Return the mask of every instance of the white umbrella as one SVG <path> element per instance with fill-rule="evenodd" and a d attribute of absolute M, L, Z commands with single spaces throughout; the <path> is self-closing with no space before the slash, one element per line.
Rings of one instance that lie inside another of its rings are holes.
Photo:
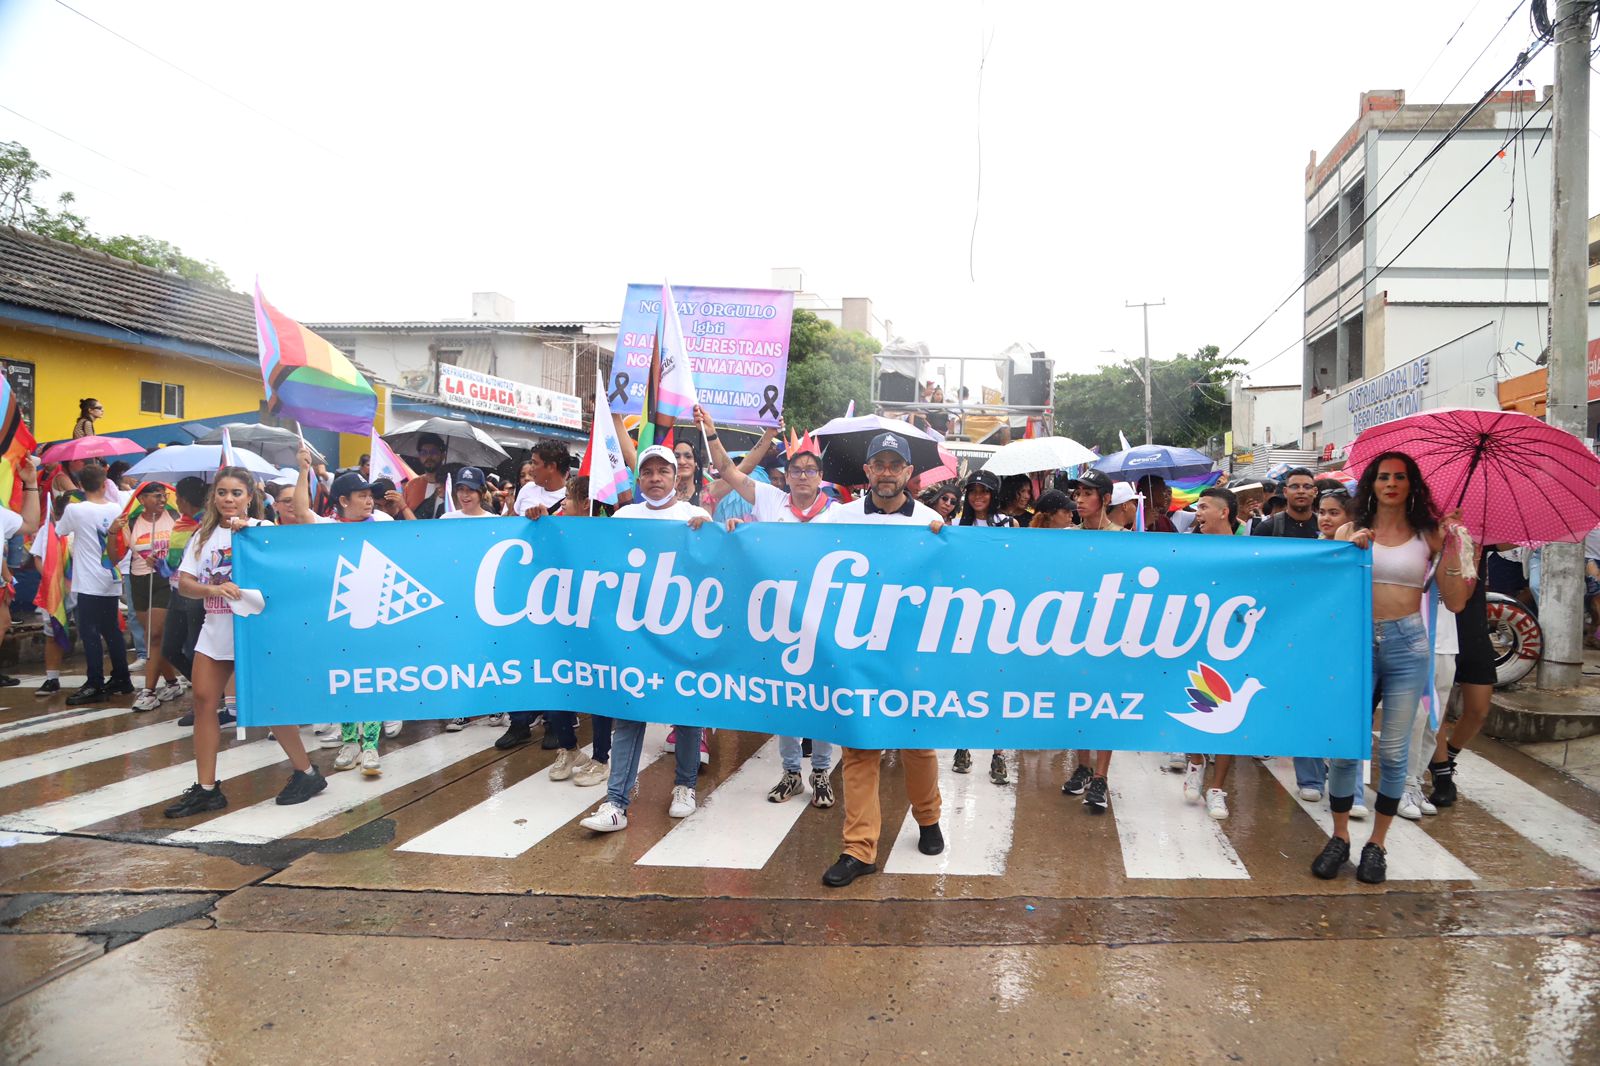
<path fill-rule="evenodd" d="M 152 480 L 171 483 L 184 477 L 193 476 L 209 481 L 213 479 L 221 463 L 221 445 L 192 444 L 167 446 L 150 453 L 128 470 L 127 474 L 135 479 Z M 260 480 L 270 480 L 278 475 L 278 469 L 257 453 L 240 448 L 234 448 L 235 455 L 240 464 Z"/>
<path fill-rule="evenodd" d="M 1072 439 L 1058 436 L 1048 436 L 1012 441 L 995 452 L 982 468 L 1002 476 L 1060 470 L 1074 466 L 1092 463 L 1100 458 L 1097 454 Z"/>

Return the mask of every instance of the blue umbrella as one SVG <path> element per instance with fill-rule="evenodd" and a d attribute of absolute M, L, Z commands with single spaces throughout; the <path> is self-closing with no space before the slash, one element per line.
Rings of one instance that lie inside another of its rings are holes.
<path fill-rule="evenodd" d="M 208 481 L 212 479 L 221 463 L 221 445 L 192 444 L 167 446 L 150 453 L 128 470 L 128 475 L 136 479 L 155 480 L 170 483 L 187 476 L 199 477 Z M 236 447 L 234 451 L 239 462 L 260 480 L 270 480 L 278 474 L 278 469 L 257 453 Z"/>
<path fill-rule="evenodd" d="M 1212 458 L 1194 449 L 1156 445 L 1141 445 L 1105 456 L 1092 464 L 1092 468 L 1104 472 L 1115 480 L 1134 481 L 1146 475 L 1156 475 L 1168 480 L 1206 474 L 1216 467 Z"/>

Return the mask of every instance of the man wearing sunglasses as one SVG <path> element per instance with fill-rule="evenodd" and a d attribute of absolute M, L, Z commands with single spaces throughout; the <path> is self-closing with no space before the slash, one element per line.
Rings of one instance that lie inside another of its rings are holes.
<path fill-rule="evenodd" d="M 1319 529 L 1313 506 L 1317 493 L 1315 478 L 1311 471 L 1303 467 L 1290 470 L 1286 476 L 1283 488 L 1285 503 L 1283 509 L 1260 521 L 1252 531 L 1252 535 L 1317 539 Z"/>

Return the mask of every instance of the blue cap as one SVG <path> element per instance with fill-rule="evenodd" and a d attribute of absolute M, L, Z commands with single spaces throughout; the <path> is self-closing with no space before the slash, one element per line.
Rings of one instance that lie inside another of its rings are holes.
<path fill-rule="evenodd" d="M 869 462 L 882 452 L 892 452 L 898 455 L 908 464 L 913 462 L 909 442 L 905 436 L 891 431 L 885 431 L 874 436 L 869 443 L 865 458 Z"/>
<path fill-rule="evenodd" d="M 463 467 L 453 476 L 453 486 L 458 487 L 466 486 L 481 491 L 486 489 L 486 479 L 482 470 L 475 467 Z"/>
<path fill-rule="evenodd" d="M 351 496 L 358 492 L 371 490 L 372 486 L 358 471 L 349 471 L 335 478 L 329 488 L 329 495 L 335 501 L 346 496 Z"/>

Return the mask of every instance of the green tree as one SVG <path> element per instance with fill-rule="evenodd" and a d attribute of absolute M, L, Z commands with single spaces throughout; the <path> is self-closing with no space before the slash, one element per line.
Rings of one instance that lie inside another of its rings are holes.
<path fill-rule="evenodd" d="M 1221 358 L 1217 345 L 1206 345 L 1194 353 L 1151 363 L 1152 430 L 1155 443 L 1204 449 L 1214 436 L 1220 438 L 1231 426 L 1230 384 L 1245 360 Z M 1119 449 L 1118 432 L 1125 433 L 1132 444 L 1143 443 L 1144 389 L 1134 363 L 1108 365 L 1092 373 L 1060 375 L 1055 381 L 1055 432 L 1107 453 Z"/>
<path fill-rule="evenodd" d="M 220 287 L 230 287 L 229 279 L 215 263 L 192 258 L 170 243 L 148 235 L 101 236 L 93 232 L 86 218 L 73 210 L 77 198 L 68 190 L 58 194 L 54 208 L 36 203 L 33 188 L 51 177 L 24 146 L 15 142 L 0 142 L 0 224 L 15 226 L 43 236 L 146 265 L 166 273 Z"/>
<path fill-rule="evenodd" d="M 872 358 L 882 347 L 877 340 L 863 333 L 842 330 L 806 309 L 796 309 L 793 314 L 789 362 L 785 389 L 784 412 L 786 423 L 797 430 L 814 429 L 830 419 L 842 416 L 853 400 L 860 413 L 870 410 Z"/>

